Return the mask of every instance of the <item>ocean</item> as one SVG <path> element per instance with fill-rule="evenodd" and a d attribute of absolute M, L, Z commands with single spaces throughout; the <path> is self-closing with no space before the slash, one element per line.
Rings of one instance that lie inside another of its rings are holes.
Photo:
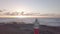
<path fill-rule="evenodd" d="M 26 24 L 33 23 L 34 23 L 35 19 L 36 18 L 0 18 L 0 23 L 4 22 L 5 23 L 18 22 L 16 23 L 21 22 L 25 22 Z M 43 25 L 52 26 L 60 26 L 60 18 L 37 18 L 39 23 L 41 24 L 39 25 Z"/>

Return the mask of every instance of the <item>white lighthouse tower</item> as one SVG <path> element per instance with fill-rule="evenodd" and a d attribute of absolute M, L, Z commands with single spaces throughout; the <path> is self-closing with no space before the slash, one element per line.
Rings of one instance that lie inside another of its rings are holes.
<path fill-rule="evenodd" d="M 39 23 L 37 19 L 35 19 L 34 26 L 34 34 L 39 34 Z"/>

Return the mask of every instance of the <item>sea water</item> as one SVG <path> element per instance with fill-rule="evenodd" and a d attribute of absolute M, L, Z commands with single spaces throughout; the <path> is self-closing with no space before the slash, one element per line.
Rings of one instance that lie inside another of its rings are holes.
<path fill-rule="evenodd" d="M 41 24 L 39 25 L 43 25 L 52 26 L 60 26 L 60 18 L 37 18 L 39 23 Z M 26 23 L 30 24 L 28 23 L 33 23 L 35 20 L 35 18 L 0 18 L 0 23 L 4 22 L 5 23 L 15 22 L 19 23 L 17 22 L 22 22 Z"/>

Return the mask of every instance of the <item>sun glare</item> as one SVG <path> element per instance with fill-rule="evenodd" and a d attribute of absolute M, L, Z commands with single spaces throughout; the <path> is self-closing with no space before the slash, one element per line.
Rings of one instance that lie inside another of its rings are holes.
<path fill-rule="evenodd" d="M 17 18 L 31 18 L 35 16 L 26 16 L 20 15 L 22 16 L 14 16 Z"/>

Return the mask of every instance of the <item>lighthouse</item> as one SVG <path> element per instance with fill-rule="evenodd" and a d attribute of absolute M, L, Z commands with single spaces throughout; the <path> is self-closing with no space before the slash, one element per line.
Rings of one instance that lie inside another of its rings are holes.
<path fill-rule="evenodd" d="M 39 34 L 39 24 L 38 19 L 35 19 L 34 26 L 34 34 Z"/>

